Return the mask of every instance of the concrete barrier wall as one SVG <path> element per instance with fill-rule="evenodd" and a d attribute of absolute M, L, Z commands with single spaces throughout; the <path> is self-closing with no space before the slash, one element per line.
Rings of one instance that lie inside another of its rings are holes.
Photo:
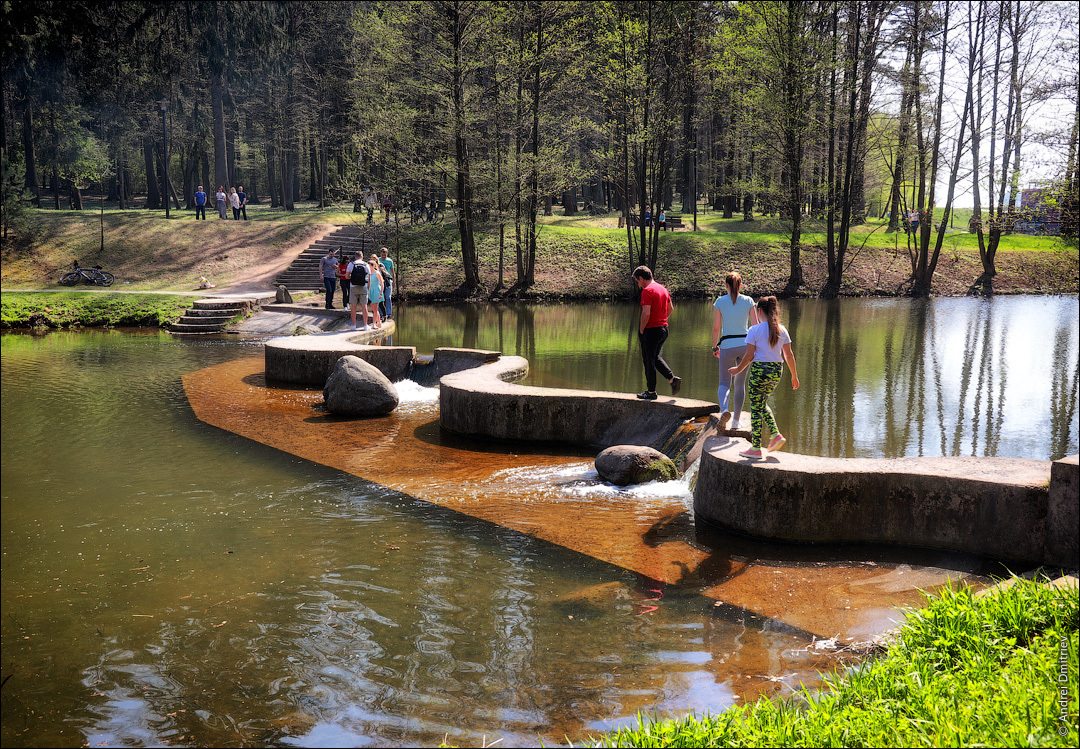
<path fill-rule="evenodd" d="M 514 383 L 528 375 L 528 361 L 522 357 L 503 356 L 497 362 L 441 377 L 440 400 L 440 422 L 444 429 L 469 436 L 539 442 L 553 442 L 602 448 L 618 444 L 650 445 L 684 421 L 720 410 L 716 404 L 681 398 L 662 398 L 656 401 L 641 401 L 631 394 L 522 386 Z"/>
<path fill-rule="evenodd" d="M 270 381 L 323 387 L 337 359 L 345 355 L 354 355 L 374 365 L 393 382 L 408 378 L 416 353 L 414 347 L 365 345 L 365 342 L 391 334 L 395 331 L 391 320 L 381 330 L 355 331 L 271 338 L 264 346 L 265 376 Z"/>
<path fill-rule="evenodd" d="M 746 441 L 719 436 L 706 440 L 694 493 L 696 519 L 758 537 L 805 542 L 871 542 L 947 549 L 1011 560 L 1077 568 L 1076 459 L 1072 458 L 1072 489 L 1058 481 L 1051 492 L 1051 463 L 1044 461 L 998 458 L 836 459 L 781 453 L 762 462 L 740 458 L 737 453 L 747 447 Z M 1051 499 L 1060 490 L 1061 498 L 1051 503 Z M 1067 462 L 1060 471 L 1068 473 Z"/>

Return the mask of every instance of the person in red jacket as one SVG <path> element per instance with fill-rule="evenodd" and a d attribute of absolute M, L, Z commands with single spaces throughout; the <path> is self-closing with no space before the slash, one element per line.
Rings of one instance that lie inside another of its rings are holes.
<path fill-rule="evenodd" d="M 670 382 L 673 397 L 678 394 L 681 388 L 682 380 L 674 374 L 661 355 L 662 347 L 668 336 L 668 319 L 673 308 L 669 294 L 665 287 L 654 281 L 652 271 L 647 266 L 640 266 L 633 271 L 633 276 L 641 291 L 641 313 L 639 321 L 639 338 L 646 377 L 647 389 L 636 397 L 645 400 L 653 400 L 657 399 L 656 386 L 656 376 L 657 370 Z"/>

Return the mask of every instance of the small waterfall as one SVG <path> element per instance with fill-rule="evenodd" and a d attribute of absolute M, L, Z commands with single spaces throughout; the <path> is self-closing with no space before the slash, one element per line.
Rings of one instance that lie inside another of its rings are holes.
<path fill-rule="evenodd" d="M 651 445 L 672 459 L 684 478 L 692 473 L 696 478 L 696 467 L 700 452 L 693 449 L 708 435 L 706 431 L 709 425 L 709 417 L 701 417 L 674 425 L 671 431 Z"/>

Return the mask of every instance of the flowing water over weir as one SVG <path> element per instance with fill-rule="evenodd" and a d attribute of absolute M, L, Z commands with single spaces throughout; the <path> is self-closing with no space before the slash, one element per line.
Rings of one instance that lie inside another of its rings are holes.
<path fill-rule="evenodd" d="M 940 584 L 975 571 L 978 565 L 941 555 L 942 565 L 913 574 L 870 566 L 820 561 L 820 554 L 808 550 L 774 549 L 765 544 L 710 534 L 695 527 L 690 515 L 689 479 L 624 491 L 599 482 L 591 465 L 592 452 L 494 443 L 451 435 L 440 430 L 436 403 L 410 403 L 384 419 L 341 419 L 321 411 L 322 391 L 267 385 L 259 358 L 239 360 L 185 375 L 183 385 L 199 419 L 298 456 L 327 465 L 462 514 L 529 535 L 630 570 L 659 586 L 705 595 L 733 612 L 806 639 L 867 638 L 884 631 L 895 617 L 888 613 L 893 606 L 918 602 L 917 589 Z M 660 445 L 670 456 L 686 456 L 702 424 L 679 424 Z"/>
<path fill-rule="evenodd" d="M 3 336 L 3 677 L 3 746 L 118 745 L 402 745 L 553 744 L 635 721 L 636 710 L 667 715 L 721 710 L 762 694 L 781 694 L 837 665 L 837 658 L 810 645 L 817 638 L 865 639 L 891 626 L 902 606 L 950 578 L 981 584 L 1004 568 L 986 560 L 926 550 L 768 544 L 695 526 L 691 508 L 692 466 L 681 481 L 619 490 L 596 479 L 592 451 L 474 441 L 440 431 L 434 390 L 402 384 L 403 404 L 385 419 L 347 420 L 324 413 L 317 389 L 268 387 L 259 342 L 171 339 L 168 335 L 91 332 Z M 777 396 L 779 417 L 797 446 L 828 454 L 948 454 L 970 442 L 981 453 L 1043 458 L 1076 452 L 1076 300 L 1007 300 L 990 308 L 958 299 L 943 306 L 984 312 L 1004 332 L 985 338 L 1004 347 L 1005 332 L 1030 340 L 1032 328 L 1010 310 L 1058 314 L 1063 337 L 1049 354 L 1065 363 L 1039 391 L 995 354 L 972 358 L 971 377 L 949 383 L 951 358 L 918 349 L 920 339 L 890 305 L 845 303 L 844 320 L 866 307 L 870 333 L 881 320 L 899 332 L 882 340 L 904 387 L 879 388 L 873 337 L 841 342 L 859 376 L 849 381 L 828 374 L 830 337 L 812 328 L 834 308 L 804 304 L 796 341 L 804 390 Z M 632 310 L 559 307 L 498 310 L 498 325 L 479 323 L 473 313 L 438 307 L 402 308 L 399 340 L 426 351 L 443 344 L 503 350 L 530 358 L 534 385 L 640 390 Z M 677 335 L 667 356 L 696 399 L 715 393 L 715 363 L 706 349 L 679 348 Z M 680 305 L 680 320 L 707 333 L 711 309 Z M 700 424 L 678 427 L 662 447 L 682 455 Z M 921 423 L 903 422 L 915 396 L 924 398 Z"/>

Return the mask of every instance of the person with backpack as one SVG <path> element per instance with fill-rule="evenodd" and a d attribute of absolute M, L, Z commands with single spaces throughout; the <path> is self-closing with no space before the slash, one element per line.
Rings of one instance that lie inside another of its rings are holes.
<path fill-rule="evenodd" d="M 367 315 L 366 307 L 368 302 L 368 288 L 370 273 L 368 264 L 364 261 L 362 252 L 356 252 L 353 261 L 349 263 L 346 271 L 349 277 L 350 283 L 349 299 L 351 314 L 352 329 L 357 331 L 356 316 L 358 305 L 363 305 L 365 309 L 362 329 L 367 329 L 366 319 Z"/>

